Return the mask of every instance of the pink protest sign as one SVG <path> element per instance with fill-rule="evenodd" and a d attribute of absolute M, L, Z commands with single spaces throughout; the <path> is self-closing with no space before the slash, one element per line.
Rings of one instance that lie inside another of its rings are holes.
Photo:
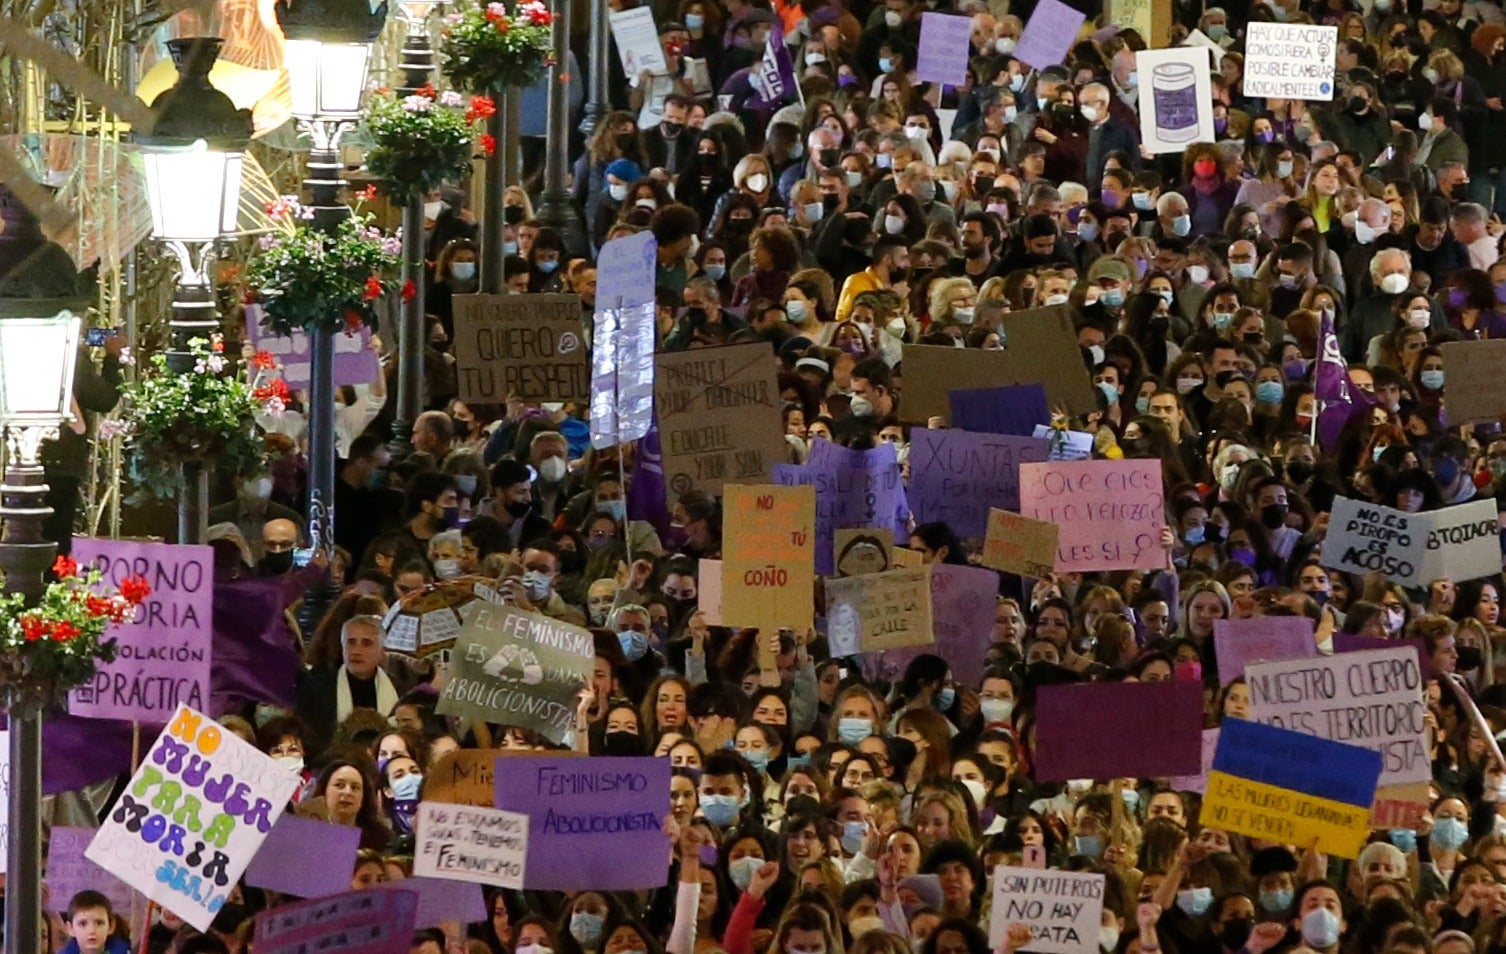
<path fill-rule="evenodd" d="M 1069 779 L 1130 777 L 1145 778 L 1194 775 L 1202 770 L 1203 695 L 1201 682 L 1176 680 L 1156 683 L 1088 683 L 1042 687 L 1038 694 L 1036 731 L 1035 776 L 1038 781 L 1060 781 Z M 1124 744 L 1127 739 L 1141 740 L 1136 744 Z"/>
<path fill-rule="evenodd" d="M 971 17 L 928 12 L 922 14 L 915 75 L 923 81 L 954 85 L 961 85 L 965 82 L 968 59 L 971 53 Z"/>
<path fill-rule="evenodd" d="M 1039 0 L 1026 26 L 1014 51 L 1014 57 L 1038 70 L 1044 69 L 1061 64 L 1074 43 L 1085 18 L 1084 13 L 1056 0 Z"/>
<path fill-rule="evenodd" d="M 1214 644 L 1221 685 L 1225 685 L 1242 676 L 1246 665 L 1252 663 L 1311 657 L 1317 655 L 1313 622 L 1305 617 L 1259 616 L 1247 619 L 1214 621 Z"/>
<path fill-rule="evenodd" d="M 154 727 L 166 724 L 181 704 L 202 711 L 209 709 L 213 590 L 213 550 L 203 546 L 74 537 L 72 555 L 83 570 L 92 565 L 100 569 L 103 583 L 115 587 L 131 575 L 143 576 L 152 589 L 130 622 L 107 629 L 106 637 L 118 640 L 116 661 L 100 665 L 93 679 L 70 693 L 69 713 L 85 718 L 135 720 Z"/>
<path fill-rule="evenodd" d="M 1160 538 L 1164 520 L 1164 501 L 1161 464 L 1158 460 L 1106 460 L 1056 461 L 1020 464 L 1020 513 L 1024 516 L 1057 524 L 1060 528 L 1056 572 L 1089 572 L 1127 569 L 1154 570 L 1166 567 L 1166 554 Z"/>
<path fill-rule="evenodd" d="M 274 908 L 257 915 L 255 923 L 255 948 L 258 954 L 292 954 L 356 952 L 360 954 L 408 954 L 417 919 L 418 894 L 405 888 L 406 880 L 397 887 L 384 887 Z"/>

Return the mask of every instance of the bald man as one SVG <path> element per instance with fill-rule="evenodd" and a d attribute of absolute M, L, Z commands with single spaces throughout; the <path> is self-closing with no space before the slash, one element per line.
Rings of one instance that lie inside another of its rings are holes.
<path fill-rule="evenodd" d="M 282 518 L 274 518 L 263 523 L 260 539 L 263 553 L 258 565 L 261 575 L 268 577 L 288 573 L 293 567 L 293 551 L 299 544 L 299 527 L 293 520 Z"/>

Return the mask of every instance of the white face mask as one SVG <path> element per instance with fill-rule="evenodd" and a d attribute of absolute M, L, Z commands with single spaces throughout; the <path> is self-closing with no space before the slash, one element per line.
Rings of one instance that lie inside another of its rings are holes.
<path fill-rule="evenodd" d="M 1246 279 L 1253 278 L 1255 274 L 1256 268 L 1255 264 L 1251 262 L 1230 263 L 1230 272 L 1232 277 L 1237 278 Z"/>
<path fill-rule="evenodd" d="M 1068 303 L 1070 297 L 1066 294 L 1059 293 L 1046 296 L 1043 300 L 1044 305 L 1049 306 L 1054 306 Z"/>
<path fill-rule="evenodd" d="M 442 210 L 444 205 L 442 201 L 436 200 L 434 201 L 428 201 L 424 203 L 424 215 L 427 220 L 435 220 Z"/>
<path fill-rule="evenodd" d="M 890 321 L 885 325 L 885 330 L 895 338 L 902 338 L 906 332 L 907 328 L 906 322 L 901 317 Z"/>
<path fill-rule="evenodd" d="M 458 559 L 438 559 L 432 562 L 437 579 L 447 580 L 459 577 L 461 574 Z"/>
<path fill-rule="evenodd" d="M 885 24 L 891 29 L 897 29 L 903 24 L 903 18 L 900 12 L 892 10 L 887 10 L 884 15 Z"/>
<path fill-rule="evenodd" d="M 1187 268 L 1187 274 L 1190 281 L 1196 284 L 1202 284 L 1208 281 L 1210 272 L 1207 267 L 1200 265 L 1189 265 Z"/>
<path fill-rule="evenodd" d="M 567 474 L 567 464 L 564 457 L 556 455 L 548 458 L 541 462 L 538 469 L 539 476 L 544 483 L 555 484 L 560 483 Z"/>
<path fill-rule="evenodd" d="M 972 797 L 975 806 L 981 806 L 985 804 L 987 793 L 985 786 L 982 782 L 976 779 L 966 779 L 962 781 L 963 786 L 967 789 Z"/>
<path fill-rule="evenodd" d="M 884 220 L 884 225 L 886 233 L 892 235 L 899 235 L 904 229 L 905 225 L 905 221 L 902 216 L 890 214 L 886 214 Z"/>
<path fill-rule="evenodd" d="M 1091 123 L 1098 121 L 1099 115 L 1097 108 L 1092 105 L 1085 104 L 1080 107 L 1080 112 L 1085 120 Z"/>
<path fill-rule="evenodd" d="M 626 184 L 608 183 L 608 193 L 614 201 L 621 202 L 625 200 L 627 196 L 629 187 Z"/>
<path fill-rule="evenodd" d="M 1012 52 L 1015 47 L 1016 41 L 1011 37 L 1001 37 L 995 40 L 995 48 L 999 54 L 1006 55 Z M 1021 76 L 1021 85 L 1023 85 L 1023 77 Z"/>
<path fill-rule="evenodd" d="M 277 764 L 292 774 L 298 775 L 302 773 L 305 764 L 303 755 L 285 755 L 276 757 Z"/>
<path fill-rule="evenodd" d="M 1381 290 L 1387 294 L 1396 295 L 1406 291 L 1410 284 L 1409 276 L 1401 273 L 1392 273 L 1384 276 L 1380 283 Z"/>
<path fill-rule="evenodd" d="M 246 499 L 264 502 L 269 500 L 273 485 L 273 479 L 269 476 L 261 476 L 245 482 L 242 487 L 242 494 Z"/>
<path fill-rule="evenodd" d="M 750 191 L 756 193 L 762 193 L 768 186 L 768 177 L 764 174 L 760 172 L 749 175 L 745 180 L 745 184 Z"/>
<path fill-rule="evenodd" d="M 1407 316 L 1406 323 L 1410 328 L 1419 329 L 1425 329 L 1431 324 L 1431 310 L 1427 308 L 1414 308 L 1409 311 Z"/>

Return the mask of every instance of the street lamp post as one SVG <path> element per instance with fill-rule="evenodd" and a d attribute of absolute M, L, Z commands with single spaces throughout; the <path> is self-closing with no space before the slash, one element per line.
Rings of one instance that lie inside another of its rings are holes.
<path fill-rule="evenodd" d="M 416 194 L 408 197 L 402 216 L 402 279 L 405 287 L 413 287 L 414 295 L 402 302 L 397 340 L 397 397 L 390 448 L 393 458 L 404 458 L 413 451 L 411 439 L 414 422 L 421 412 L 425 300 L 425 264 L 424 195 Z M 402 10 L 409 29 L 404 44 L 401 67 L 404 72 L 403 94 L 412 95 L 428 83 L 434 67 L 434 54 L 427 30 L 427 22 L 434 9 L 444 6 L 444 0 L 403 0 Z"/>
<path fill-rule="evenodd" d="M 368 0 L 278 0 L 275 10 L 285 37 L 285 56 L 293 102 L 292 112 L 313 140 L 304 184 L 310 195 L 314 227 L 332 233 L 354 214 L 349 206 L 340 202 L 340 194 L 345 185 L 339 151 L 341 138 L 360 118 L 372 46 L 383 28 L 388 10 L 385 1 L 374 9 Z M 333 334 L 326 325 L 310 331 L 309 486 L 307 509 L 307 535 L 311 546 L 329 558 L 333 556 L 335 449 L 333 370 Z M 305 632 L 311 632 L 338 591 L 327 572 L 305 595 L 298 617 Z"/>
<path fill-rule="evenodd" d="M 45 239 L 35 221 L 7 191 L 0 195 L 0 335 L 0 419 L 9 451 L 5 473 L 0 479 L 0 564 L 6 592 L 22 594 L 29 603 L 39 599 L 45 587 L 44 575 L 56 555 L 56 544 L 44 538 L 43 525 L 52 512 L 46 501 L 48 487 L 38 457 L 39 445 L 71 416 L 73 377 L 79 350 L 80 320 L 77 316 L 92 299 L 63 250 Z M 42 711 L 11 696 L 6 700 L 11 761 L 4 954 L 30 954 L 37 949 L 38 927 L 42 922 L 41 798 Z"/>
<path fill-rule="evenodd" d="M 542 221 L 564 234 L 573 218 L 573 204 L 566 185 L 569 145 L 569 91 L 570 31 L 572 19 L 572 0 L 558 0 L 552 33 L 554 65 L 550 67 L 547 103 L 547 127 L 544 181 L 538 213 Z"/>
<path fill-rule="evenodd" d="M 251 110 L 237 109 L 229 97 L 209 84 L 209 74 L 223 41 L 216 37 L 174 39 L 167 44 L 180 73 L 175 85 L 158 96 L 151 105 L 157 119 L 150 134 L 135 137 L 142 155 L 153 222 L 152 237 L 166 244 L 178 259 L 179 273 L 176 280 L 170 323 L 172 338 L 167 358 L 169 368 L 179 374 L 192 374 L 195 360 L 188 343 L 195 338 L 207 338 L 220 328 L 210 271 L 219 238 L 236 232 L 244 152 L 253 132 Z M 178 504 L 178 542 L 202 543 L 207 531 L 208 473 L 201 461 L 183 463 L 184 490 Z"/>
<path fill-rule="evenodd" d="M 590 14 L 589 84 L 583 119 L 579 128 L 588 140 L 598 125 L 610 111 L 609 67 L 610 41 L 609 6 L 603 2 L 592 3 Z"/>

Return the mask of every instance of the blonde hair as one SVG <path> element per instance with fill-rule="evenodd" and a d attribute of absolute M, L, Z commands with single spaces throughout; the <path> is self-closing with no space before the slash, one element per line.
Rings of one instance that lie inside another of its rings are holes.
<path fill-rule="evenodd" d="M 774 185 L 772 168 L 766 157 L 759 153 L 750 153 L 743 156 L 736 165 L 733 172 L 734 185 L 738 188 L 743 188 L 747 178 L 755 172 L 754 166 L 771 180 L 767 186 L 772 189 Z"/>
<path fill-rule="evenodd" d="M 940 279 L 931 285 L 928 301 L 928 312 L 933 323 L 941 322 L 952 319 L 953 299 L 976 296 L 976 289 L 971 280 L 963 277 Z M 966 292 L 962 295 L 957 295 L 956 292 Z"/>

